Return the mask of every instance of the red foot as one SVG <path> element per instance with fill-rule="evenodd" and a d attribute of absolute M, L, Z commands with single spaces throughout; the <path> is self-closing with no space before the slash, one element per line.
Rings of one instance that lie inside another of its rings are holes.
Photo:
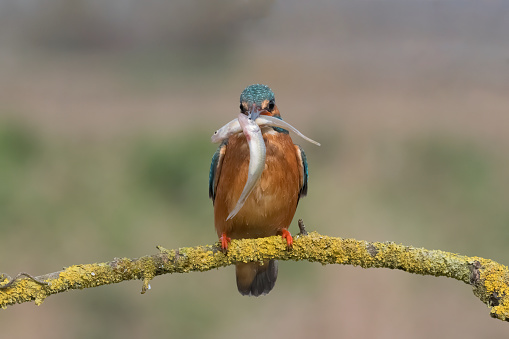
<path fill-rule="evenodd" d="M 282 235 L 283 239 L 286 239 L 288 248 L 292 248 L 293 246 L 293 239 L 290 233 L 287 229 L 282 229 Z"/>
<path fill-rule="evenodd" d="M 227 251 L 228 246 L 231 241 L 231 238 L 227 237 L 226 234 L 227 233 L 222 233 L 221 237 L 219 239 L 221 243 L 221 247 L 223 251 Z"/>

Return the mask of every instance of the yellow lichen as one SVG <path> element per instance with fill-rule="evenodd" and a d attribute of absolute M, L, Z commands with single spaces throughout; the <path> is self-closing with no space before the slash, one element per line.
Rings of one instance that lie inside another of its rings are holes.
<path fill-rule="evenodd" d="M 492 307 L 492 315 L 503 320 L 509 319 L 509 300 L 508 271 L 507 267 L 486 259 L 465 257 L 452 253 L 416 248 L 390 242 L 378 243 L 330 237 L 311 232 L 306 236 L 295 236 L 293 248 L 288 249 L 286 242 L 279 236 L 257 239 L 232 240 L 226 255 L 222 253 L 218 245 L 181 248 L 177 250 L 168 250 L 159 246 L 159 254 L 136 259 L 120 258 L 108 263 L 104 263 L 70 266 L 61 271 L 42 277 L 49 285 L 42 285 L 30 279 L 21 279 L 8 288 L 0 290 L 0 305 L 3 309 L 8 305 L 34 300 L 39 305 L 49 295 L 72 289 L 80 289 L 136 279 L 143 279 L 142 294 L 149 289 L 149 282 L 157 275 L 168 273 L 183 273 L 193 271 L 204 271 L 230 265 L 238 262 L 261 261 L 270 259 L 289 260 L 305 260 L 329 264 L 339 264 L 359 266 L 364 268 L 379 267 L 398 269 L 417 274 L 452 277 L 469 284 L 471 276 L 470 270 L 474 262 L 480 262 L 478 278 L 474 287 L 474 294 Z M 4 279 L 3 284 L 8 282 Z"/>

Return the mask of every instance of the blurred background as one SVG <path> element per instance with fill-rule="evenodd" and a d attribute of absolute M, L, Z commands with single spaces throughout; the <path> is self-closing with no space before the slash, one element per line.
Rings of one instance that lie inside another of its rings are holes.
<path fill-rule="evenodd" d="M 237 115 L 240 92 L 251 83 L 267 83 L 274 91 L 284 119 L 323 144 L 320 148 L 293 138 L 305 148 L 310 166 L 309 195 L 301 201 L 290 231 L 297 233 L 296 219 L 303 218 L 308 229 L 332 236 L 398 243 L 490 258 L 509 265 L 509 218 L 509 3 L 505 1 L 354 0 L 332 1 L 198 1 L 0 0 L 0 270 L 13 276 L 22 270 L 38 276 L 74 264 L 108 261 L 116 257 L 136 257 L 157 252 L 156 245 L 172 248 L 215 243 L 213 212 L 207 186 L 210 161 L 216 147 L 209 139 L 214 131 Z M 473 296 L 470 286 L 447 278 L 423 277 L 396 271 L 300 262 L 282 262 L 276 287 L 267 297 L 245 298 L 237 292 L 233 267 L 208 272 L 161 276 L 151 281 L 152 289 L 142 296 L 140 280 L 52 296 L 39 307 L 31 303 L 9 307 L 0 316 L 2 336 L 10 338 L 183 338 L 337 337 L 350 338 L 500 337 L 507 334 L 508 324 L 490 318 L 488 308 Z"/>

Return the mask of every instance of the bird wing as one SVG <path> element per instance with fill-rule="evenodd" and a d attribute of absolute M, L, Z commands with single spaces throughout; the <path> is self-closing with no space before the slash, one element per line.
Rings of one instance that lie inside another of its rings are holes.
<path fill-rule="evenodd" d="M 299 197 L 303 197 L 307 195 L 308 185 L 308 166 L 306 156 L 302 148 L 298 145 L 294 145 L 297 153 L 300 176 L 301 180 L 300 181 L 300 188 Z"/>
<path fill-rule="evenodd" d="M 214 204 L 218 182 L 221 171 L 223 161 L 226 150 L 227 144 L 227 138 L 220 145 L 217 149 L 212 158 L 211 165 L 209 173 L 209 198 L 211 198 Z"/>

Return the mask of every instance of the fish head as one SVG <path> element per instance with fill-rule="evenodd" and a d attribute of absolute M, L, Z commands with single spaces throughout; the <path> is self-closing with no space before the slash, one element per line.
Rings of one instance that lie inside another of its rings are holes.
<path fill-rule="evenodd" d="M 211 142 L 213 143 L 217 143 L 221 141 L 222 141 L 223 137 L 222 129 L 219 129 L 218 131 L 217 129 L 211 137 Z"/>
<path fill-rule="evenodd" d="M 232 135 L 236 133 L 240 132 L 241 128 L 240 129 L 239 123 L 237 119 L 234 119 L 219 129 L 215 131 L 211 138 L 212 143 L 218 143 L 223 141 L 228 138 Z"/>
<path fill-rule="evenodd" d="M 238 116 L 238 120 L 241 127 L 247 139 L 249 140 L 251 136 L 255 134 L 260 132 L 260 128 L 256 122 L 248 117 L 248 116 L 242 113 L 241 112 Z"/>

